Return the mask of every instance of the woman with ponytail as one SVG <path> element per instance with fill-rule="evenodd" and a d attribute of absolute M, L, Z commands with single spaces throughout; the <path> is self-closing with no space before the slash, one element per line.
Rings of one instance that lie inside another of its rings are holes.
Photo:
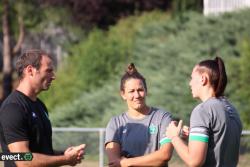
<path fill-rule="evenodd" d="M 183 161 L 189 166 L 219 167 L 236 167 L 238 162 L 240 139 L 242 129 L 242 125 L 237 111 L 234 107 L 223 94 L 227 84 L 227 77 L 223 61 L 220 57 L 217 57 L 213 60 L 203 60 L 194 67 L 191 75 L 191 79 L 189 84 L 191 88 L 193 97 L 203 101 L 197 106 L 196 106 L 192 112 L 190 120 L 190 129 L 188 146 L 185 144 L 179 136 L 182 125 L 182 120 L 177 124 L 171 121 L 166 133 L 167 137 L 171 139 L 173 145 L 176 151 Z"/>
<path fill-rule="evenodd" d="M 121 114 L 112 118 L 109 122 L 106 129 L 105 147 L 109 162 L 109 167 L 130 166 L 167 166 L 167 161 L 169 161 L 171 157 L 173 148 L 170 140 L 165 136 L 166 128 L 172 120 L 172 117 L 170 113 L 157 108 L 148 106 L 146 103 L 147 87 L 145 78 L 137 71 L 133 63 L 128 66 L 124 75 L 122 76 L 120 84 L 120 94 L 122 98 L 127 104 L 128 108 L 127 112 Z"/>

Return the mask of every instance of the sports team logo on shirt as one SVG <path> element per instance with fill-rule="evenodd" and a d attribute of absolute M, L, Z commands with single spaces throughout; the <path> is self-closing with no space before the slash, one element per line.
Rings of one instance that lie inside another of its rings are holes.
<path fill-rule="evenodd" d="M 33 118 L 37 118 L 37 114 L 36 116 L 35 112 L 32 112 L 32 116 Z"/>
<path fill-rule="evenodd" d="M 123 129 L 122 133 L 125 134 L 127 131 L 127 129 Z"/>
<path fill-rule="evenodd" d="M 157 131 L 157 127 L 153 124 L 149 126 L 149 133 L 151 134 L 155 134 Z"/>

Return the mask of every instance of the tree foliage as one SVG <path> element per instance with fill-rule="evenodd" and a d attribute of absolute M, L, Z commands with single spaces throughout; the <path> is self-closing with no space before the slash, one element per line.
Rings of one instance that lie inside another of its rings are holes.
<path fill-rule="evenodd" d="M 249 127 L 249 76 L 249 64 L 249 39 L 250 33 L 249 10 L 226 14 L 216 17 L 205 17 L 198 13 L 192 12 L 182 12 L 192 9 L 200 10 L 200 4 L 196 7 L 192 5 L 202 1 L 192 0 L 182 4 L 180 0 L 167 1 L 119 1 L 115 2 L 119 7 L 120 3 L 133 4 L 130 12 L 130 7 L 120 11 L 114 11 L 115 5 L 108 1 L 99 1 L 95 5 L 93 0 L 87 11 L 86 1 L 38 1 L 34 4 L 29 0 L 23 0 L 16 4 L 12 11 L 20 11 L 25 18 L 30 18 L 24 20 L 26 26 L 32 29 L 31 33 L 42 31 L 48 26 L 53 25 L 65 26 L 71 37 L 77 34 L 77 38 L 54 38 L 48 34 L 51 43 L 64 44 L 69 51 L 69 55 L 58 70 L 56 80 L 50 90 L 40 96 L 45 102 L 49 109 L 54 125 L 59 126 L 81 126 L 86 127 L 105 126 L 110 117 L 126 111 L 126 105 L 119 96 L 119 86 L 120 78 L 128 62 L 134 62 L 142 74 L 146 77 L 149 89 L 147 101 L 150 105 L 162 108 L 173 113 L 175 117 L 183 119 L 187 125 L 192 108 L 199 102 L 192 99 L 188 84 L 191 71 L 194 65 L 201 60 L 207 58 L 213 58 L 217 55 L 221 56 L 225 61 L 229 79 L 226 95 L 230 98 L 240 112 L 245 127 Z M 104 31 L 96 28 L 85 37 L 81 36 L 82 31 L 75 27 L 67 16 L 70 11 L 76 11 L 78 22 L 87 25 L 93 20 L 83 17 L 90 8 L 93 13 L 93 17 L 99 27 L 110 27 Z M 165 7 L 175 10 L 171 13 L 155 11 L 143 14 L 144 9 L 154 9 L 157 3 L 165 3 Z M 46 5 L 56 2 L 63 6 L 68 5 L 69 9 L 59 8 L 55 9 Z M 31 17 L 30 12 L 35 10 L 39 11 L 39 16 L 35 15 Z M 17 37 L 16 26 L 10 25 Z M 25 6 L 23 1 L 27 2 L 26 11 L 20 10 Z M 136 14 L 136 16 L 124 17 L 131 14 Z M 112 25 L 117 21 L 122 18 L 116 25 Z M 103 16 L 95 16 L 102 12 Z M 78 12 L 86 8 L 83 13 Z"/>
<path fill-rule="evenodd" d="M 250 106 L 249 108 L 250 100 L 250 73 L 249 75 L 250 67 L 249 61 L 250 59 L 250 39 L 248 38 L 247 38 L 242 40 L 243 41 L 239 44 L 240 52 L 240 57 L 232 62 L 231 61 L 232 71 L 232 75 L 231 75 L 233 87 L 232 90 L 234 93 L 233 97 L 232 97 L 236 102 L 240 112 L 243 123 L 244 121 L 244 126 L 245 130 L 250 128 Z"/>
<path fill-rule="evenodd" d="M 96 26 L 100 28 L 107 29 L 110 25 L 114 25 L 121 18 L 140 13 L 144 11 L 150 11 L 154 9 L 159 9 L 164 10 L 169 9 L 171 5 L 171 1 L 159 0 L 156 1 L 152 0 L 139 0 L 135 1 L 127 0 L 118 0 L 114 1 L 104 0 L 76 0 L 72 1 L 64 0 L 42 0 L 41 3 L 45 5 L 49 5 L 60 6 L 68 7 L 72 12 L 75 20 L 79 23 L 85 28 L 90 29 Z"/>
<path fill-rule="evenodd" d="M 11 1 L 7 0 L 4 0 L 2 3 L 3 8 L 1 9 L 2 11 L 2 25 L 3 39 L 2 56 L 2 60 L 3 64 L 2 71 L 3 75 L 2 82 L 2 92 L 1 101 L 5 99 L 11 92 L 12 91 L 13 73 L 13 60 L 17 53 L 21 50 L 21 46 L 23 42 L 24 38 L 24 24 L 23 17 L 25 13 L 26 12 L 21 12 L 22 6 L 21 8 L 18 2 L 13 8 Z M 13 47 L 13 43 L 15 35 L 12 30 L 13 26 L 10 25 L 14 23 L 15 22 L 11 18 L 11 14 L 13 14 L 13 11 L 17 11 L 16 17 L 18 21 L 18 36 L 14 46 Z"/>
<path fill-rule="evenodd" d="M 120 65 L 116 67 L 117 73 L 105 81 L 104 86 L 94 88 L 89 90 L 89 92 L 82 92 L 80 97 L 65 105 L 56 107 L 51 116 L 54 123 L 58 126 L 82 126 L 86 127 L 101 126 L 105 126 L 110 117 L 126 111 L 126 105 L 121 99 L 118 93 L 119 89 L 119 79 L 127 62 L 134 62 L 142 74 L 146 77 L 148 85 L 148 104 L 162 108 L 173 113 L 174 117 L 184 119 L 186 124 L 188 124 L 189 116 L 193 108 L 198 102 L 192 99 L 188 84 L 191 71 L 194 65 L 202 59 L 213 58 L 217 55 L 221 56 L 225 60 L 226 66 L 229 76 L 229 83 L 226 94 L 232 101 L 240 112 L 242 117 L 244 112 L 249 110 L 249 105 L 244 105 L 244 110 L 238 101 L 244 101 L 244 104 L 248 103 L 240 93 L 236 93 L 235 88 L 239 86 L 234 83 L 239 80 L 234 80 L 232 70 L 233 62 L 245 63 L 247 58 L 241 61 L 238 61 L 244 57 L 240 45 L 246 36 L 250 36 L 249 26 L 250 22 L 244 20 L 249 17 L 249 11 L 241 11 L 243 12 L 227 14 L 217 17 L 205 17 L 196 13 L 188 12 L 180 16 L 169 19 L 169 15 L 163 13 L 155 19 L 151 19 L 151 17 L 145 17 L 145 15 L 150 16 L 150 14 L 146 14 L 133 21 L 134 24 L 141 23 L 137 27 L 132 24 L 114 27 L 108 34 L 105 40 L 100 38 L 97 40 L 102 40 L 104 46 L 108 45 L 113 46 L 106 43 L 113 41 L 107 40 L 109 36 L 115 32 L 122 32 L 121 30 L 133 31 L 131 40 L 127 40 L 127 33 L 121 33 L 119 37 L 120 45 L 124 45 L 129 46 L 127 51 L 131 57 L 125 61 L 121 59 L 116 59 L 117 63 L 121 60 Z M 106 52 L 104 51 L 97 53 L 111 55 L 117 48 L 112 48 Z M 239 69 L 244 74 L 247 66 L 243 65 L 245 70 Z M 83 59 L 79 57 L 76 59 L 80 62 Z M 148 21 L 140 22 L 140 18 Z M 99 47 L 100 41 L 95 41 Z M 123 54 L 118 52 L 118 56 L 123 56 Z M 241 90 L 248 90 L 247 86 Z M 242 74 L 243 79 L 248 77 Z M 131 45 L 125 45 L 129 41 Z M 93 46 L 93 50 L 98 49 Z"/>
<path fill-rule="evenodd" d="M 119 21 L 119 19 L 127 17 L 132 15 L 136 15 L 142 13 L 146 11 L 158 10 L 167 11 L 172 11 L 177 14 L 188 10 L 192 10 L 201 11 L 203 6 L 202 4 L 203 0 L 143 0 L 117 0 L 113 1 L 107 0 L 76 0 L 72 1 L 64 0 L 41 0 L 41 3 L 47 5 L 62 6 L 67 7 L 73 12 L 74 20 L 81 24 L 85 28 L 90 29 L 96 26 L 103 29 L 108 29 L 110 25 L 113 25 Z"/>
<path fill-rule="evenodd" d="M 42 94 L 40 98 L 44 99 L 49 109 L 52 110 L 55 106 L 67 103 L 69 103 L 82 94 L 87 91 L 94 90 L 102 86 L 111 78 L 119 73 L 121 68 L 124 68 L 125 64 L 131 61 L 132 51 L 134 44 L 134 37 L 135 33 L 138 29 L 142 29 L 145 24 L 150 20 L 158 19 L 162 18 L 162 14 L 159 12 L 155 12 L 151 14 L 146 14 L 140 18 L 136 16 L 123 20 L 113 27 L 111 27 L 109 31 L 103 31 L 96 29 L 89 34 L 87 40 L 84 40 L 70 49 L 70 56 L 65 61 L 63 67 L 57 73 L 57 79 L 49 91 Z"/>

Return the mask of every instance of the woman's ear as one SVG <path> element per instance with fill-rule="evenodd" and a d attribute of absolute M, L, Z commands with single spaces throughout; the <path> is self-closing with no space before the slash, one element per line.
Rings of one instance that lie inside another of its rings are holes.
<path fill-rule="evenodd" d="M 120 94 L 124 101 L 125 100 L 126 100 L 125 92 L 122 90 L 121 89 Z"/>
<path fill-rule="evenodd" d="M 201 81 L 203 86 L 206 86 L 204 85 L 208 84 L 209 80 L 209 78 L 207 74 L 205 73 L 204 72 L 201 76 Z"/>

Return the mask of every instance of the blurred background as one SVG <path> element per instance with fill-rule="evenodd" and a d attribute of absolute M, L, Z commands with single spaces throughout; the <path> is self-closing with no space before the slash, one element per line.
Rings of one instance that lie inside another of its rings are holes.
<path fill-rule="evenodd" d="M 70 131 L 54 131 L 54 148 L 63 149 L 70 145 L 85 143 L 89 145 L 84 166 L 98 166 L 100 158 L 100 148 L 103 138 L 104 128 L 111 117 L 126 111 L 126 105 L 119 96 L 119 88 L 120 78 L 129 62 L 134 62 L 139 72 L 143 74 L 147 81 L 148 87 L 147 103 L 152 106 L 158 107 L 171 112 L 175 118 L 182 119 L 188 125 L 191 111 L 199 102 L 192 98 L 188 84 L 193 66 L 202 59 L 220 56 L 224 59 L 229 80 L 226 91 L 226 95 L 239 111 L 246 132 L 242 137 L 239 166 L 243 167 L 250 163 L 250 136 L 247 130 L 250 129 L 250 22 L 250 1 L 246 0 L 0 0 L 1 23 L 0 32 L 0 93 L 1 101 L 17 86 L 17 79 L 14 67 L 16 58 L 27 49 L 33 48 L 42 49 L 52 54 L 56 61 L 56 72 L 57 78 L 53 83 L 49 91 L 41 93 L 40 97 L 48 108 L 53 127 L 60 127 L 97 128 L 88 132 L 82 129 Z M 184 166 L 178 157 L 174 156 L 169 166 Z"/>

